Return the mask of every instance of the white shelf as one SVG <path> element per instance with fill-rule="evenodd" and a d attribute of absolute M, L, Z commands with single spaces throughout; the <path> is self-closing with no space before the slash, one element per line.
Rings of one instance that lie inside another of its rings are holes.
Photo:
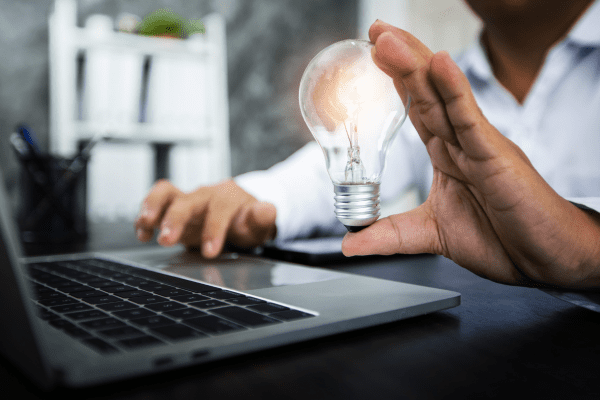
<path fill-rule="evenodd" d="M 91 16 L 85 27 L 77 27 L 76 0 L 54 0 L 54 9 L 49 19 L 50 93 L 50 151 L 56 155 L 73 156 L 81 141 L 102 136 L 113 140 L 94 147 L 88 178 L 89 197 L 92 205 L 91 216 L 107 213 L 127 216 L 139 206 L 140 196 L 149 190 L 155 170 L 148 165 L 153 153 L 151 143 L 169 144 L 176 159 L 168 160 L 176 184 L 184 188 L 214 183 L 230 176 L 230 158 L 225 23 L 220 15 L 208 15 L 202 19 L 206 29 L 206 34 L 197 34 L 185 40 L 142 36 L 114 31 L 112 20 L 105 16 Z M 162 164 L 157 155 L 153 162 Z M 78 74 L 83 85 L 78 87 Z M 83 64 L 78 63 L 83 56 Z"/>
<path fill-rule="evenodd" d="M 88 140 L 98 134 L 111 139 L 124 140 L 128 140 L 138 142 L 169 142 L 175 144 L 189 144 L 210 146 L 212 142 L 214 127 L 208 126 L 203 126 L 201 131 L 195 126 L 178 126 L 142 123 L 123 125 L 104 125 L 83 121 L 77 121 L 75 124 L 75 130 L 77 137 L 81 140 Z"/>
<path fill-rule="evenodd" d="M 85 28 L 73 27 L 71 31 L 73 46 L 79 50 L 102 50 L 120 52 L 126 52 L 130 54 L 134 54 L 158 56 L 177 56 L 191 58 L 203 58 L 215 53 L 215 45 L 207 42 L 201 37 L 193 37 L 185 40 L 173 38 L 150 37 L 121 32 L 111 32 L 111 34 L 106 36 L 98 35 Z"/>

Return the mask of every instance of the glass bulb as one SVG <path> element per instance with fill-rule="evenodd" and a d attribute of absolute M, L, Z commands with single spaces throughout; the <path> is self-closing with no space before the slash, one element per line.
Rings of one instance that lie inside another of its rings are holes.
<path fill-rule="evenodd" d="M 304 73 L 300 84 L 299 97 L 300 108 L 305 121 L 324 153 L 327 171 L 334 185 L 336 214 L 339 220 L 351 231 L 357 231 L 375 222 L 379 216 L 379 188 L 385 163 L 385 157 L 390 144 L 407 117 L 411 99 L 403 104 L 396 90 L 392 79 L 377 67 L 371 56 L 372 43 L 364 40 L 345 40 L 327 47 L 311 60 Z"/>

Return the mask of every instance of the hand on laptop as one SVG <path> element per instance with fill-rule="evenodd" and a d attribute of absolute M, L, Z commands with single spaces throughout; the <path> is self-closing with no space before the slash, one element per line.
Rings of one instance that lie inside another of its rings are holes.
<path fill-rule="evenodd" d="M 570 287 L 600 287 L 600 218 L 597 214 L 584 212 L 557 194 L 536 171 L 521 149 L 497 131 L 486 119 L 478 107 L 466 78 L 445 51 L 434 54 L 409 33 L 377 21 L 370 29 L 370 40 L 376 44 L 373 55 L 375 61 L 394 80 L 401 97 L 409 93 L 413 100 L 410 117 L 428 151 L 434 170 L 433 182 L 428 199 L 415 210 L 382 219 L 360 233 L 348 233 L 343 243 L 343 252 L 347 255 L 410 253 L 433 253 L 443 255 L 479 275 L 503 283 L 533 285 L 541 283 Z"/>
<path fill-rule="evenodd" d="M 162 180 L 156 183 L 144 201 L 139 215 L 136 221 L 136 230 L 139 241 L 149 241 L 153 236 L 155 229 L 159 229 L 158 243 L 166 247 L 181 243 L 188 247 L 200 247 L 204 256 L 210 258 L 218 256 L 221 252 L 226 240 L 238 246 L 247 247 L 257 246 L 274 237 L 276 210 L 274 205 L 259 201 L 239 187 L 233 180 L 227 180 L 213 186 L 202 187 L 190 193 L 183 193 L 168 181 Z"/>

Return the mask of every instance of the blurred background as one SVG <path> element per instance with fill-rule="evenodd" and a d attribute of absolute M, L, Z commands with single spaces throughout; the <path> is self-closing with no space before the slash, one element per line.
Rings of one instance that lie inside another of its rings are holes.
<path fill-rule="evenodd" d="M 22 122 L 35 132 L 41 151 L 70 158 L 91 141 L 105 136 L 112 140 L 98 142 L 92 149 L 87 179 L 87 212 L 90 219 L 133 219 L 144 195 L 157 178 L 167 177 L 185 190 L 257 169 L 265 169 L 286 158 L 312 138 L 301 117 L 298 105 L 298 86 L 304 69 L 312 57 L 329 44 L 348 38 L 367 38 L 368 27 L 377 18 L 410 31 L 435 51 L 445 49 L 456 55 L 475 38 L 480 25 L 476 18 L 460 0 L 302 0 L 30 0 L 24 1 L 0 0 L 0 55 L 0 162 L 11 198 L 18 206 L 19 162 L 11 146 L 10 135 Z M 202 21 L 205 31 L 185 34 L 183 38 L 140 36 L 134 32 L 137 23 L 160 8 L 187 21 Z"/>

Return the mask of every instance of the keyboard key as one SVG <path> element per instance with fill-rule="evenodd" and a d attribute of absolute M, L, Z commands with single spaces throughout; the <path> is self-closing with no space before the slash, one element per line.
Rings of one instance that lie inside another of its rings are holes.
<path fill-rule="evenodd" d="M 133 276 L 132 276 L 118 280 L 121 282 L 128 285 L 137 286 L 146 284 L 150 284 L 151 282 L 145 279 Z"/>
<path fill-rule="evenodd" d="M 51 291 L 53 292 L 40 293 L 36 296 L 38 300 L 58 299 L 63 299 L 68 297 L 66 295 L 56 291 Z"/>
<path fill-rule="evenodd" d="M 113 314 L 119 317 L 126 319 L 131 319 L 136 318 L 156 316 L 157 314 L 149 310 L 142 308 L 139 308 L 135 309 L 127 310 L 115 312 Z"/>
<path fill-rule="evenodd" d="M 68 282 L 56 283 L 52 284 L 51 286 L 54 288 L 64 291 L 63 289 L 65 288 L 72 287 L 79 287 L 83 286 L 82 284 L 77 282 L 71 281 L 66 281 Z"/>
<path fill-rule="evenodd" d="M 119 285 L 117 286 L 110 286 L 101 288 L 101 290 L 105 291 L 106 292 L 113 293 L 131 291 L 135 291 L 136 289 L 137 288 L 131 286 L 125 285 Z"/>
<path fill-rule="evenodd" d="M 32 286 L 35 292 L 36 293 L 44 293 L 53 292 L 54 290 L 54 289 L 40 285 L 36 284 Z"/>
<path fill-rule="evenodd" d="M 94 279 L 87 280 L 85 283 L 91 286 L 93 282 L 95 284 L 96 284 L 100 282 L 104 282 L 109 280 L 109 279 L 96 275 Z M 116 283 L 118 283 L 117 281 Z"/>
<path fill-rule="evenodd" d="M 126 275 L 122 277 L 120 277 L 110 276 L 110 279 L 118 283 L 133 286 L 137 288 L 137 286 L 134 282 L 141 281 L 144 279 L 130 275 Z"/>
<path fill-rule="evenodd" d="M 197 331 L 189 327 L 179 324 L 173 325 L 161 327 L 153 328 L 151 332 L 157 333 L 171 340 L 176 340 L 191 339 L 201 337 L 207 337 L 207 335 L 203 333 Z"/>
<path fill-rule="evenodd" d="M 280 321 L 258 313 L 239 307 L 232 306 L 230 307 L 225 307 L 212 310 L 213 313 L 217 314 L 232 320 L 246 326 L 252 327 L 256 327 L 274 323 L 280 323 Z"/>
<path fill-rule="evenodd" d="M 93 297 L 85 298 L 84 301 L 91 304 L 96 305 L 115 302 L 122 301 L 122 299 L 117 297 L 108 295 L 104 295 L 104 296 L 97 297 Z"/>
<path fill-rule="evenodd" d="M 175 324 L 175 321 L 165 317 L 157 315 L 155 316 L 140 318 L 130 320 L 130 322 L 139 326 L 147 327 L 151 328 Z"/>
<path fill-rule="evenodd" d="M 89 291 L 84 291 L 73 293 L 72 292 L 71 296 L 76 298 L 83 299 L 90 297 L 97 297 L 106 296 L 106 293 L 96 290 L 87 290 Z"/>
<path fill-rule="evenodd" d="M 120 327 L 125 325 L 124 323 L 114 318 L 110 317 L 111 318 L 106 318 L 88 321 L 81 323 L 85 327 L 97 330 L 102 329 Z"/>
<path fill-rule="evenodd" d="M 155 292 L 165 290 L 176 290 L 176 288 L 172 286 L 167 285 L 158 283 L 157 282 L 153 282 L 153 283 L 146 285 L 138 285 L 140 288 L 149 291 Z"/>
<path fill-rule="evenodd" d="M 117 271 L 107 270 L 100 273 L 99 274 L 106 277 L 110 278 L 113 280 L 119 281 L 121 279 L 129 277 L 130 275 L 119 272 Z"/>
<path fill-rule="evenodd" d="M 64 305 L 68 304 L 79 303 L 79 301 L 75 299 L 71 298 L 61 298 L 59 299 L 54 299 L 38 300 L 39 303 L 45 306 L 51 307 L 53 306 Z"/>
<path fill-rule="evenodd" d="M 203 292 L 202 294 L 210 297 L 216 299 L 227 299 L 239 297 L 245 297 L 241 294 L 227 291 L 219 290 L 217 291 Z"/>
<path fill-rule="evenodd" d="M 72 293 L 78 292 L 89 291 L 93 289 L 88 286 L 80 284 L 77 284 L 77 285 L 59 288 L 60 291 L 71 294 Z"/>
<path fill-rule="evenodd" d="M 139 287 L 145 290 L 155 291 L 170 289 L 174 289 L 174 288 L 187 290 L 196 293 L 207 291 L 215 290 L 215 287 L 200 283 L 179 278 L 154 271 L 142 269 L 135 269 L 134 273 L 138 276 L 152 281 L 156 281 L 157 284 L 165 286 L 161 288 L 154 287 L 153 289 L 144 285 Z M 173 286 L 166 286 L 171 285 Z"/>
<path fill-rule="evenodd" d="M 119 350 L 106 342 L 96 338 L 91 338 L 93 339 L 88 339 L 83 341 L 85 344 L 100 352 L 101 353 L 109 353 L 116 352 Z"/>
<path fill-rule="evenodd" d="M 120 340 L 119 343 L 124 346 L 130 348 L 136 348 L 148 346 L 157 345 L 163 344 L 163 342 L 153 337 L 149 336 L 143 336 L 143 337 L 128 339 Z"/>
<path fill-rule="evenodd" d="M 35 280 L 41 282 L 50 286 L 53 284 L 58 283 L 62 283 L 71 282 L 71 281 L 65 278 L 50 274 L 45 274 L 41 275 L 35 276 L 34 277 Z"/>
<path fill-rule="evenodd" d="M 289 308 L 281 305 L 270 303 L 266 303 L 268 304 L 262 304 L 249 307 L 248 306 L 249 309 L 263 313 L 270 313 L 279 312 L 287 310 L 289 310 Z"/>
<path fill-rule="evenodd" d="M 210 300 L 210 298 L 202 295 L 196 294 L 189 294 L 191 295 L 187 295 L 171 297 L 171 299 L 176 301 L 186 303 L 198 301 Z"/>
<path fill-rule="evenodd" d="M 83 311 L 93 309 L 90 306 L 82 303 L 75 303 L 73 304 L 72 304 L 57 306 L 52 307 L 52 311 L 53 310 L 57 312 L 64 313 L 79 311 Z"/>
<path fill-rule="evenodd" d="M 133 327 L 127 326 L 107 330 L 99 331 L 98 333 L 104 336 L 113 338 L 117 337 L 130 336 L 141 336 L 145 334 L 143 332 Z"/>
<path fill-rule="evenodd" d="M 280 312 L 269 314 L 273 317 L 284 321 L 288 321 L 298 319 L 306 318 L 310 317 L 314 317 L 314 315 L 303 312 L 296 310 L 289 310 L 287 311 Z"/>
<path fill-rule="evenodd" d="M 118 285 L 119 283 L 114 281 L 102 279 L 100 280 L 93 282 L 88 282 L 87 284 L 92 287 L 101 289 L 105 287 L 110 287 Z"/>
<path fill-rule="evenodd" d="M 239 330 L 246 329 L 245 328 L 234 323 L 220 318 L 215 316 L 206 316 L 202 317 L 184 320 L 183 323 L 199 329 L 210 334 L 218 334 L 231 332 Z"/>
<path fill-rule="evenodd" d="M 92 309 L 92 310 L 83 311 L 66 314 L 65 315 L 65 316 L 75 320 L 93 319 L 104 318 L 108 317 L 109 316 L 105 313 L 101 311 Z"/>
<path fill-rule="evenodd" d="M 37 314 L 40 319 L 48 321 L 50 320 L 59 319 L 60 317 L 56 314 L 44 308 L 40 307 L 38 308 L 38 312 Z"/>
<path fill-rule="evenodd" d="M 169 300 L 169 299 L 163 297 L 157 296 L 147 296 L 149 297 L 144 297 L 130 298 L 129 300 L 137 304 L 141 304 L 144 305 L 170 301 Z"/>
<path fill-rule="evenodd" d="M 126 310 L 140 308 L 139 306 L 125 301 L 121 301 L 112 303 L 105 304 L 101 304 L 97 305 L 97 307 L 109 312 L 116 311 Z"/>
<path fill-rule="evenodd" d="M 192 308 L 184 308 L 186 309 L 182 309 L 170 311 L 165 311 L 165 314 L 175 318 L 185 319 L 194 318 L 196 317 L 208 315 L 208 314 L 202 311 Z"/>
<path fill-rule="evenodd" d="M 228 302 L 233 304 L 242 306 L 253 305 L 262 303 L 266 302 L 263 300 L 247 297 L 239 297 L 237 298 L 227 299 Z"/>
<path fill-rule="evenodd" d="M 76 280 L 84 283 L 96 281 L 98 277 L 94 275 L 89 274 L 82 272 L 78 274 L 74 276 L 73 275 L 73 279 L 77 279 Z"/>
<path fill-rule="evenodd" d="M 162 312 L 165 311 L 175 310 L 179 309 L 186 308 L 186 305 L 180 303 L 174 302 L 170 301 L 172 302 L 168 302 L 153 304 L 147 305 L 146 308 L 156 311 Z"/>
<path fill-rule="evenodd" d="M 188 304 L 189 305 L 197 308 L 204 309 L 209 309 L 223 306 L 227 306 L 229 304 L 220 301 L 214 300 L 208 300 L 210 301 L 206 301 L 196 302 Z"/>
<path fill-rule="evenodd" d="M 154 290 L 154 292 L 158 295 L 166 297 L 180 296 L 185 295 L 191 295 L 192 293 L 188 291 L 181 289 L 169 289 L 167 290 L 160 290 L 158 291 Z"/>
<path fill-rule="evenodd" d="M 148 292 L 141 290 L 133 290 L 135 291 L 130 291 L 120 292 L 114 293 L 115 295 L 120 297 L 129 299 L 132 298 L 144 297 L 151 296 L 152 294 Z"/>

